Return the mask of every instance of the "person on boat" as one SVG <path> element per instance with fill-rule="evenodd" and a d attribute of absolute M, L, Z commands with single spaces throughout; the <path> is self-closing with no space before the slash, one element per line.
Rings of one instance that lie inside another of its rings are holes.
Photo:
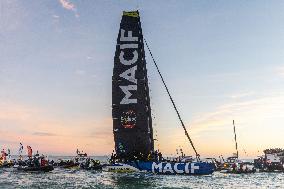
<path fill-rule="evenodd" d="M 40 163 L 39 158 L 38 156 L 34 156 L 33 163 L 34 166 L 36 167 L 40 167 Z"/>
<path fill-rule="evenodd" d="M 89 167 L 94 167 L 95 165 L 95 160 L 94 159 L 90 159 Z"/>
<path fill-rule="evenodd" d="M 114 164 L 117 158 L 116 153 L 115 155 L 114 150 L 112 154 L 111 153 L 110 163 L 113 164 Z"/>
<path fill-rule="evenodd" d="M 161 152 L 159 150 L 158 155 L 158 160 L 159 162 L 163 161 L 163 157 Z"/>
<path fill-rule="evenodd" d="M 153 159 L 152 156 L 152 152 L 150 152 L 147 157 L 147 161 L 151 161 Z"/>
<path fill-rule="evenodd" d="M 90 165 L 90 158 L 88 157 L 85 161 L 80 164 L 80 167 L 84 168 L 88 168 Z"/>
<path fill-rule="evenodd" d="M 28 153 L 28 157 L 31 158 L 32 158 L 32 150 L 31 146 L 27 146 Z"/>
<path fill-rule="evenodd" d="M 23 149 L 24 148 L 21 142 L 20 141 L 20 146 L 18 150 L 19 156 L 22 155 Z"/>
<path fill-rule="evenodd" d="M 6 161 L 7 154 L 3 148 L 1 152 L 2 157 L 2 161 Z"/>
<path fill-rule="evenodd" d="M 29 167 L 31 167 L 35 164 L 33 164 L 33 159 L 29 157 L 30 158 L 26 161 L 26 165 Z"/>
<path fill-rule="evenodd" d="M 244 172 L 244 164 L 242 162 L 240 165 L 240 172 Z"/>
<path fill-rule="evenodd" d="M 237 170 L 237 166 L 236 163 L 233 163 L 232 166 L 232 171 L 236 171 Z"/>
<path fill-rule="evenodd" d="M 43 154 L 41 157 L 40 167 L 41 166 L 46 166 L 48 163 Z"/>
<path fill-rule="evenodd" d="M 110 158 L 110 163 L 114 163 L 114 151 L 113 151 Z"/>
<path fill-rule="evenodd" d="M 10 163 L 11 159 L 11 153 L 10 149 L 7 149 L 7 159 Z"/>
<path fill-rule="evenodd" d="M 154 157 L 155 161 L 158 161 L 158 151 L 156 149 L 154 152 Z"/>
<path fill-rule="evenodd" d="M 98 160 L 93 160 L 94 165 L 100 165 L 102 163 Z"/>
<path fill-rule="evenodd" d="M 19 166 L 25 166 L 26 164 L 23 160 L 22 156 L 20 154 L 18 161 L 17 162 Z"/>
<path fill-rule="evenodd" d="M 196 158 L 199 162 L 200 158 L 200 154 L 196 154 Z"/>

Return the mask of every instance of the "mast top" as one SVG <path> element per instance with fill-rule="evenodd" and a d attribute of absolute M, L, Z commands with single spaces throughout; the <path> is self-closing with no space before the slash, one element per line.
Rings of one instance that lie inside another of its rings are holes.
<path fill-rule="evenodd" d="M 136 11 L 123 11 L 123 16 L 135 17 L 138 18 L 139 17 L 139 13 L 138 10 Z"/>

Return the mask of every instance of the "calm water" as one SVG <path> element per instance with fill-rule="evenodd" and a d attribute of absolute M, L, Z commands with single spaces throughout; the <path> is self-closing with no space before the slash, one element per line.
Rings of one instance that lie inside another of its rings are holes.
<path fill-rule="evenodd" d="M 57 168 L 53 171 L 49 173 L 28 173 L 18 172 L 12 168 L 0 169 L 0 188 L 124 188 L 199 188 L 284 188 L 284 173 L 258 173 L 246 175 L 237 175 L 223 174 L 217 172 L 209 176 L 201 176 L 159 175 L 140 173 L 131 174 L 113 173 L 98 171 L 69 170 L 65 170 Z"/>

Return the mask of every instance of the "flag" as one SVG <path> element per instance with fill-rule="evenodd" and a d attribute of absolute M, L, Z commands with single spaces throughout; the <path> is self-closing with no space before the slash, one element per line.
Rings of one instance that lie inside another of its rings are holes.
<path fill-rule="evenodd" d="M 31 146 L 27 146 L 28 153 L 28 157 L 32 157 L 32 150 Z"/>
<path fill-rule="evenodd" d="M 19 152 L 19 155 L 22 155 L 23 151 L 23 146 L 21 142 L 20 145 L 18 152 Z"/>

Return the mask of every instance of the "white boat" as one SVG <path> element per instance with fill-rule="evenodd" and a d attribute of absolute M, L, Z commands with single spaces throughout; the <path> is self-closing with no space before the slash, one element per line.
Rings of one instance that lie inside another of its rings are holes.
<path fill-rule="evenodd" d="M 103 166 L 102 169 L 104 171 L 113 172 L 128 173 L 132 172 L 136 172 L 141 171 L 135 167 L 128 164 L 120 163 L 114 163 L 114 164 Z"/>

